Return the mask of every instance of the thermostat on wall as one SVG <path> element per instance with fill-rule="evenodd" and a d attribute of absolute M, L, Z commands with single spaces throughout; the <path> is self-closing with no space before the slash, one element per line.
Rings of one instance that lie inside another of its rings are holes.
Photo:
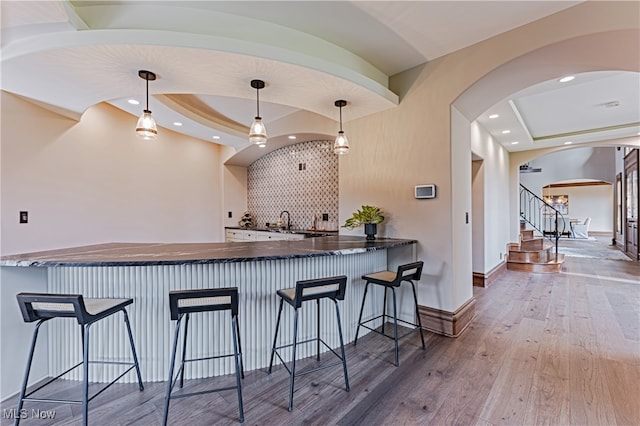
<path fill-rule="evenodd" d="M 430 199 L 436 197 L 436 188 L 435 184 L 429 184 L 427 185 L 419 185 L 415 186 L 415 198 L 420 199 Z"/>

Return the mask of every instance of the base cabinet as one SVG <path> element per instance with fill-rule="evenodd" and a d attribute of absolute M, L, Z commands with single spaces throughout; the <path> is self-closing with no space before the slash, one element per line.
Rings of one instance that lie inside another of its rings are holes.
<path fill-rule="evenodd" d="M 225 242 L 240 242 L 255 241 L 257 232 L 252 230 L 227 229 L 225 233 Z"/>
<path fill-rule="evenodd" d="M 238 242 L 261 241 L 278 241 L 287 240 L 291 241 L 304 239 L 304 234 L 292 234 L 275 232 L 234 229 L 226 229 L 225 236 L 225 242 Z"/>
<path fill-rule="evenodd" d="M 304 239 L 304 234 L 285 234 L 273 232 L 268 232 L 258 231 L 256 241 L 265 241 L 288 240 L 300 240 Z"/>

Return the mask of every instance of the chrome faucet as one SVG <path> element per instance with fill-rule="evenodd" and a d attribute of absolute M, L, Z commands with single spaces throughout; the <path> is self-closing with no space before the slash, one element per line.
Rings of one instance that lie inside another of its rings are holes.
<path fill-rule="evenodd" d="M 280 213 L 280 217 L 282 220 L 282 216 L 285 212 L 287 216 L 287 230 L 289 230 L 291 229 L 291 225 L 290 214 L 288 211 L 283 211 Z"/>

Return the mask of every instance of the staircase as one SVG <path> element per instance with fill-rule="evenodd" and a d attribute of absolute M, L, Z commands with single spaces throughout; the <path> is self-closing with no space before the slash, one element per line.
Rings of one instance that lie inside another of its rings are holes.
<path fill-rule="evenodd" d="M 557 254 L 555 251 L 555 245 L 541 237 L 533 237 L 534 230 L 525 230 L 526 223 L 521 223 L 520 239 L 520 243 L 512 243 L 508 245 L 507 269 L 517 271 L 545 273 L 555 273 L 560 272 L 564 261 L 564 254 Z"/>

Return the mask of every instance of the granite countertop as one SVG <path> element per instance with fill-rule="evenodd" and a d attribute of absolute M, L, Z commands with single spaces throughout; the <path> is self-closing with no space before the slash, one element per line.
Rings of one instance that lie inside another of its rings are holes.
<path fill-rule="evenodd" d="M 208 263 L 220 263 L 298 258 L 321 256 L 354 254 L 412 244 L 416 244 L 417 240 L 382 238 L 369 241 L 363 237 L 335 235 L 317 238 L 308 238 L 296 241 L 260 241 L 224 243 L 110 243 L 4 256 L 0 257 L 0 266 L 44 267 L 67 266 L 139 266 Z"/>

